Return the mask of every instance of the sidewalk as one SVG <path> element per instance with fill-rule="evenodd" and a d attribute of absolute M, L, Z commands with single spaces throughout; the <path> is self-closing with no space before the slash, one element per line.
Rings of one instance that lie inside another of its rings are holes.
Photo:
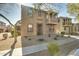
<path fill-rule="evenodd" d="M 79 39 L 79 36 L 70 35 L 70 37 L 74 38 Z M 67 36 L 69 35 L 64 35 Z"/>

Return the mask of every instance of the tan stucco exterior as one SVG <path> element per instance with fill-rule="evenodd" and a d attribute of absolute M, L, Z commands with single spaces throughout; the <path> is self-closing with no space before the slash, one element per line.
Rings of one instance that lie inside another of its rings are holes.
<path fill-rule="evenodd" d="M 52 15 L 51 19 L 50 16 L 49 17 L 48 12 L 44 11 L 43 10 L 40 17 L 37 12 L 38 11 L 33 11 L 33 12 L 32 16 L 29 16 L 28 13 L 28 7 L 26 6 L 22 6 L 22 13 L 21 17 L 22 15 L 21 21 L 22 19 L 21 28 L 21 34 L 22 38 L 24 36 L 33 36 L 37 35 L 37 32 L 39 27 L 37 27 L 37 24 L 42 24 L 42 25 L 41 29 L 42 28 L 41 32 L 42 30 L 42 35 L 47 34 L 49 34 L 49 26 L 51 26 L 51 30 L 52 29 L 50 33 L 52 34 L 57 32 L 58 30 L 58 22 L 57 17 Z M 28 32 L 28 24 L 32 24 L 33 25 L 33 29 L 32 27 L 33 31 L 32 32 Z M 53 13 L 55 12 L 50 12 Z M 53 30 L 54 28 L 54 32 Z M 47 19 L 47 17 L 48 17 L 48 18 Z M 39 31 L 40 31 L 40 30 L 39 29 Z"/>
<path fill-rule="evenodd" d="M 72 23 L 72 34 L 79 34 L 79 23 Z"/>
<path fill-rule="evenodd" d="M 71 31 L 72 27 L 72 19 L 67 17 L 59 17 L 59 22 L 60 20 L 59 25 L 59 31 L 61 32 L 65 32 L 65 34 L 69 34 L 73 32 Z"/>
<path fill-rule="evenodd" d="M 38 11 L 37 10 L 33 10 L 34 9 L 26 6 L 22 6 L 22 7 L 21 10 L 22 8 L 21 15 L 21 22 L 22 20 L 21 25 L 21 35 L 22 37 L 27 36 L 25 37 L 30 36 L 37 36 L 39 34 L 44 35 L 53 34 L 57 34 L 63 32 L 65 32 L 65 34 L 78 33 L 79 33 L 79 24 L 74 24 L 72 23 L 72 19 L 68 17 L 57 17 L 57 15 L 54 16 L 53 14 L 56 12 L 48 11 L 41 11 L 41 15 L 38 15 Z M 33 14 L 29 16 L 28 14 L 29 10 L 29 8 L 32 9 L 32 13 Z M 30 33 L 28 30 L 28 27 L 29 23 L 32 28 L 30 29 L 32 29 Z"/>

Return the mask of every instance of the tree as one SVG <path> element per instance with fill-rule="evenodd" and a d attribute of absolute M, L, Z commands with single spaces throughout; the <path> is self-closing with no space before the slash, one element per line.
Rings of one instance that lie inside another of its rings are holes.
<path fill-rule="evenodd" d="M 70 15 L 76 16 L 76 17 L 79 21 L 79 4 L 78 3 L 74 4 L 76 3 L 72 4 L 74 3 L 70 3 L 67 5 L 68 13 L 70 13 Z"/>

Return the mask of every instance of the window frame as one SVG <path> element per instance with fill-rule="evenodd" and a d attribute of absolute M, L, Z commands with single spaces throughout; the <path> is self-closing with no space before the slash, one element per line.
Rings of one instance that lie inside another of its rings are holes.
<path fill-rule="evenodd" d="M 33 32 L 33 24 L 29 23 L 28 25 L 27 23 L 27 32 Z M 29 25 L 32 25 L 31 29 L 30 27 L 29 29 Z"/>
<path fill-rule="evenodd" d="M 28 16 L 32 16 L 33 15 L 33 11 L 32 8 L 28 8 L 28 13 L 27 11 L 28 15 Z"/>

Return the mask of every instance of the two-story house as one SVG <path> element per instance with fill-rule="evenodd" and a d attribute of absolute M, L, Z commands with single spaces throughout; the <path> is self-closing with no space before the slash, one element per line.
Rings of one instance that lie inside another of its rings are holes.
<path fill-rule="evenodd" d="M 50 10 L 46 11 L 43 10 L 39 11 L 36 9 L 31 8 L 31 7 L 24 6 L 20 7 L 22 8 L 21 15 L 21 21 L 22 19 L 21 26 L 21 35 L 22 37 L 26 36 L 30 36 L 43 35 L 53 34 L 57 33 L 58 29 L 58 24 L 57 15 L 58 13 Z"/>

